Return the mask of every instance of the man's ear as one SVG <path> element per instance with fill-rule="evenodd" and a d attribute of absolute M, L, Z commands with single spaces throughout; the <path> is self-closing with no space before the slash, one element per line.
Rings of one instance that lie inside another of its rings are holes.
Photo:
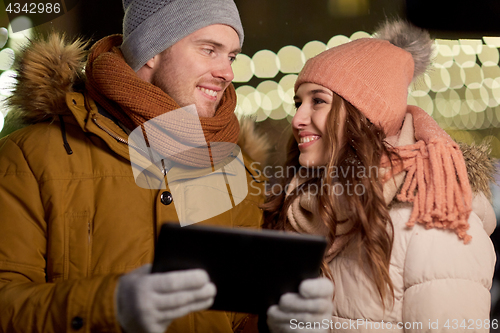
<path fill-rule="evenodd" d="M 151 83 L 151 81 L 155 68 L 158 65 L 160 56 L 161 55 L 157 54 L 146 62 L 137 72 L 137 75 L 143 80 Z"/>
<path fill-rule="evenodd" d="M 151 69 L 153 69 L 157 63 L 159 59 L 159 54 L 156 55 L 146 62 L 144 66 L 146 66 L 150 68 Z"/>

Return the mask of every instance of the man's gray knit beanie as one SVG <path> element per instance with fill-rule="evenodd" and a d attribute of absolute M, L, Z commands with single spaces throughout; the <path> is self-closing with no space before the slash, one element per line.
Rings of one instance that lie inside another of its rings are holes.
<path fill-rule="evenodd" d="M 225 24 L 231 26 L 238 33 L 241 47 L 243 43 L 244 34 L 238 10 L 233 0 L 123 0 L 125 15 L 123 21 L 123 42 L 121 46 L 121 50 L 127 62 L 133 70 L 137 71 L 150 59 L 190 34 L 204 27 L 215 24 Z"/>

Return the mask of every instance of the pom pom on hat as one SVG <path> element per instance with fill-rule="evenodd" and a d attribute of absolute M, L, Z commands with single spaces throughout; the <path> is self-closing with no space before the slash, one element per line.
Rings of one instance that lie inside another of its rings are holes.
<path fill-rule="evenodd" d="M 431 62 L 431 57 L 433 50 L 433 41 L 430 37 L 428 32 L 409 23 L 403 20 L 398 20 L 394 21 L 386 21 L 376 31 L 373 36 L 375 38 L 389 41 L 392 44 L 408 52 L 412 55 L 414 62 L 414 72 L 413 79 L 425 73 Z"/>

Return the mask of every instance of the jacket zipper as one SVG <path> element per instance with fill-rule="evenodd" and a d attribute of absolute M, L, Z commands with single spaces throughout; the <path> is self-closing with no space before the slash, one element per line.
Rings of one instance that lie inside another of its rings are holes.
<path fill-rule="evenodd" d="M 148 153 L 139 147 L 132 145 L 126 140 L 118 136 L 105 127 L 99 123 L 96 117 L 91 118 L 93 121 L 98 127 L 109 135 L 116 140 L 129 146 L 133 148 L 141 151 L 145 154 L 148 155 Z M 162 159 L 162 168 L 163 168 L 162 172 L 165 177 L 167 173 L 167 171 L 164 163 Z"/>

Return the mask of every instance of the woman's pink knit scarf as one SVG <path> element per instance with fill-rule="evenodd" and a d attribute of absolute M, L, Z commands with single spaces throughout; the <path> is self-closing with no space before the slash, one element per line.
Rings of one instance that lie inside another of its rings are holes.
<path fill-rule="evenodd" d="M 401 201 L 413 203 L 413 210 L 407 225 L 411 228 L 416 222 L 424 224 L 426 228 L 453 229 L 464 243 L 468 243 L 472 237 L 466 233 L 469 228 L 468 218 L 472 209 L 472 193 L 463 156 L 459 147 L 444 130 L 439 127 L 435 120 L 419 107 L 409 105 L 407 111 L 412 114 L 414 122 L 416 144 L 395 148 L 396 152 L 402 157 L 402 162 L 396 158 L 392 159 L 394 167 L 392 172 L 388 172 L 381 181 L 386 182 L 394 175 L 402 171 L 406 171 L 407 175 L 397 199 Z M 386 156 L 382 161 L 381 167 L 390 167 L 390 162 Z"/>

